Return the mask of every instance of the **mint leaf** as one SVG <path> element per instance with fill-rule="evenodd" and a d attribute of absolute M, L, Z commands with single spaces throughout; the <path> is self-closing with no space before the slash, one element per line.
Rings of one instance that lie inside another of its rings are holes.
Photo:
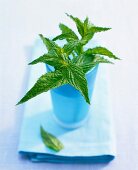
<path fill-rule="evenodd" d="M 81 65 L 81 68 L 84 70 L 82 71 L 86 73 L 87 72 L 96 66 L 98 63 L 89 63 Z"/>
<path fill-rule="evenodd" d="M 114 64 L 114 63 L 103 57 L 96 55 L 95 56 L 93 62 L 96 63 L 107 63 Z"/>
<path fill-rule="evenodd" d="M 74 46 L 70 48 L 70 49 L 74 49 L 72 48 L 74 47 L 75 52 L 79 55 L 81 53 L 82 49 L 83 48 L 79 45 L 77 44 L 76 46 L 74 42 L 80 43 L 79 40 L 78 36 L 76 35 L 74 31 L 67 26 L 63 24 L 60 24 L 59 26 L 62 32 L 63 33 L 57 36 L 53 39 L 54 41 L 59 40 L 64 40 L 64 39 L 68 42 L 70 43 L 68 44 L 66 44 L 64 48 L 69 48 L 71 46 L 72 46 L 72 41 L 74 44 Z M 72 53 L 70 52 L 68 53 L 66 54 L 68 54 Z M 67 51 L 66 49 L 64 50 Z"/>
<path fill-rule="evenodd" d="M 55 137 L 55 136 L 45 131 L 43 127 L 41 125 L 40 129 L 41 137 L 43 141 L 43 142 L 45 145 L 47 147 L 57 152 L 58 152 L 64 148 L 63 144 L 62 144 L 60 140 L 59 142 L 59 139 Z"/>
<path fill-rule="evenodd" d="M 55 52 L 59 54 L 62 53 L 62 48 L 58 46 L 55 42 L 45 37 L 41 34 L 40 33 L 40 37 L 47 48 L 48 51 L 52 51 L 50 50 L 55 51 L 57 51 Z"/>
<path fill-rule="evenodd" d="M 60 40 L 64 40 L 65 39 L 69 41 L 72 40 L 72 36 L 71 38 L 70 33 L 63 33 L 65 34 L 61 34 L 57 36 L 53 39 L 53 41 Z"/>
<path fill-rule="evenodd" d="M 62 32 L 63 33 L 59 35 L 53 39 L 55 41 L 59 39 L 60 40 L 66 39 L 68 43 L 70 40 L 78 40 L 78 36 L 76 35 L 74 31 L 67 26 L 63 24 L 60 24 L 59 27 Z"/>
<path fill-rule="evenodd" d="M 88 62 L 86 62 L 81 65 L 80 65 L 85 73 L 87 72 L 97 65 L 97 64 L 102 63 L 107 63 L 114 64 L 112 62 L 107 59 L 104 58 L 99 56 L 95 56 L 95 59 L 91 62 L 86 63 Z"/>
<path fill-rule="evenodd" d="M 89 20 L 87 16 L 86 19 L 85 18 L 83 26 L 84 28 L 84 36 L 86 34 L 89 28 Z"/>
<path fill-rule="evenodd" d="M 76 51 L 76 47 L 77 49 L 80 45 L 81 47 L 81 41 L 77 40 L 73 40 L 75 41 L 70 41 L 69 43 L 65 44 L 63 48 L 64 52 L 68 55 L 70 55 L 75 48 Z"/>
<path fill-rule="evenodd" d="M 92 25 L 91 27 L 91 31 L 94 33 L 102 32 L 103 31 L 107 31 L 111 29 L 111 28 L 104 27 L 100 27 Z"/>
<path fill-rule="evenodd" d="M 19 104 L 23 103 L 36 96 L 44 92 L 46 92 L 51 89 L 56 88 L 63 85 L 68 83 L 78 90 L 79 90 L 86 100 L 86 102 L 90 103 L 89 97 L 88 95 L 88 91 L 87 82 L 85 77 L 85 73 L 83 71 L 81 67 L 80 69 L 77 65 L 73 64 L 71 61 L 63 65 L 57 70 L 56 71 L 47 73 L 40 77 L 36 83 L 26 94 L 18 103 Z"/>
<path fill-rule="evenodd" d="M 62 73 L 67 82 L 81 92 L 81 93 L 84 97 L 86 101 L 86 102 L 90 104 L 90 100 L 88 94 L 88 90 L 87 81 L 85 77 L 85 74 L 82 69 L 78 66 L 72 63 L 68 63 L 70 64 L 66 67 L 62 69 Z"/>
<path fill-rule="evenodd" d="M 28 64 L 31 65 L 39 63 L 46 63 L 52 66 L 57 67 L 61 67 L 63 63 L 64 66 L 65 60 L 64 60 L 62 55 L 63 54 L 59 55 L 54 51 L 50 51 L 49 53 L 45 54 L 42 56 L 41 56 L 30 63 Z"/>
<path fill-rule="evenodd" d="M 46 63 L 52 66 L 58 67 L 59 66 L 60 67 L 63 61 L 56 57 L 57 56 L 52 56 L 47 54 L 43 54 L 45 55 L 41 56 L 35 60 L 30 63 L 29 64 L 29 65 L 33 65 L 39 63 Z"/>
<path fill-rule="evenodd" d="M 84 46 L 85 45 L 93 38 L 94 34 L 93 32 L 89 31 L 88 31 L 82 39 L 81 42 L 83 45 Z"/>
<path fill-rule="evenodd" d="M 69 33 L 71 38 L 75 40 L 78 40 L 78 37 L 74 31 L 70 28 L 64 24 L 60 23 L 59 26 L 59 27 L 63 34 L 65 33 Z"/>
<path fill-rule="evenodd" d="M 113 64 L 112 62 L 107 59 L 104 58 L 100 56 L 94 55 L 89 55 L 84 52 L 81 56 L 77 57 L 72 60 L 73 62 L 74 63 L 75 63 L 80 67 L 82 68 L 84 73 L 86 73 L 98 64 L 101 63 L 108 63 Z"/>
<path fill-rule="evenodd" d="M 87 44 L 93 37 L 95 33 L 103 31 L 106 31 L 110 29 L 111 28 L 106 28 L 102 27 L 90 26 L 88 25 L 84 27 L 84 36 L 82 37 L 82 41 L 81 39 L 83 45 Z"/>
<path fill-rule="evenodd" d="M 65 84 L 66 83 L 62 76 L 61 72 L 57 70 L 56 71 L 47 73 L 41 76 L 35 84 L 26 94 L 17 104 L 17 105 L 23 103 L 36 96 L 44 92 L 46 92 L 51 89 L 56 88 Z"/>
<path fill-rule="evenodd" d="M 82 68 L 84 65 L 91 63 L 95 64 L 94 60 L 95 58 L 95 56 L 93 55 L 87 55 L 84 53 L 79 56 L 80 57 L 73 58 L 72 62 L 77 64 L 78 66 Z"/>
<path fill-rule="evenodd" d="M 83 23 L 79 18 L 75 17 L 73 17 L 73 16 L 66 13 L 66 15 L 72 19 L 75 23 L 77 27 L 78 31 L 83 38 L 84 32 L 84 28 Z"/>
<path fill-rule="evenodd" d="M 55 42 L 45 37 L 41 34 L 40 33 L 40 37 L 45 45 L 46 45 L 47 49 L 49 50 L 53 49 L 51 50 L 58 48 L 58 47 Z"/>
<path fill-rule="evenodd" d="M 103 47 L 96 47 L 92 49 L 88 49 L 85 53 L 85 54 L 89 54 L 90 56 L 90 54 L 94 55 L 97 54 L 107 56 L 110 58 L 116 59 L 120 59 L 119 58 L 115 56 L 112 52 L 107 49 Z"/>

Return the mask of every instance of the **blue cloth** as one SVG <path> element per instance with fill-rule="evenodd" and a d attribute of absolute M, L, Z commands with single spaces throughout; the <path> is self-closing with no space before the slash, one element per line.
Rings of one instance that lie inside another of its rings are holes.
<path fill-rule="evenodd" d="M 112 116 L 111 104 L 109 98 L 109 94 L 107 84 L 106 66 L 100 65 L 97 76 L 96 81 L 94 92 L 91 103 L 91 108 L 89 114 L 89 118 L 85 125 L 77 129 L 70 130 L 62 128 L 57 124 L 52 115 L 52 105 L 50 96 L 50 92 L 44 93 L 25 103 L 24 115 L 21 133 L 19 147 L 19 153 L 23 155 L 28 156 L 32 161 L 39 162 L 65 163 L 106 163 L 114 159 L 116 154 L 115 143 L 115 136 L 113 127 Z M 64 145 L 64 149 L 59 152 L 55 152 L 45 147 L 41 139 L 40 132 L 40 125 L 42 125 L 46 131 L 50 132 L 61 140 Z M 43 65 L 31 66 L 28 88 L 29 90 L 36 81 L 39 76 L 45 73 L 45 67 L 43 63 Z M 43 51 L 42 47 L 40 51 L 40 44 L 37 44 L 35 48 L 33 58 L 38 57 Z"/>

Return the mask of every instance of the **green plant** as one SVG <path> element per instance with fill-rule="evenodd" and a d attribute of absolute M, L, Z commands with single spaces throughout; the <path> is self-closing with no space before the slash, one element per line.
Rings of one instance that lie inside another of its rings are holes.
<path fill-rule="evenodd" d="M 62 33 L 56 37 L 52 40 L 49 39 L 40 34 L 40 37 L 47 48 L 48 52 L 42 56 L 28 64 L 31 65 L 41 63 L 45 63 L 54 67 L 54 71 L 48 72 L 41 76 L 30 90 L 26 94 L 17 104 L 21 104 L 38 95 L 51 89 L 67 84 L 69 84 L 79 91 L 85 98 L 86 102 L 90 104 L 90 98 L 89 100 L 87 81 L 85 77 L 86 73 L 98 64 L 101 63 L 113 63 L 108 60 L 105 56 L 112 59 L 120 59 L 115 56 L 112 52 L 105 48 L 100 46 L 94 48 L 90 48 L 84 51 L 84 46 L 91 40 L 96 33 L 104 31 L 110 30 L 110 28 L 98 27 L 94 25 L 89 21 L 88 17 L 83 21 L 76 17 L 67 14 L 67 16 L 71 18 L 75 22 L 79 35 L 79 36 L 70 28 L 63 24 L 59 24 L 59 27 Z M 63 47 L 60 47 L 55 41 L 58 40 L 67 40 Z"/>

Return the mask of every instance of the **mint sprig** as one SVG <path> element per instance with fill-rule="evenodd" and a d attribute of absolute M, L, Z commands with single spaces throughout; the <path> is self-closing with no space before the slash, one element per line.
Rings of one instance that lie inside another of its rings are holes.
<path fill-rule="evenodd" d="M 17 104 L 21 104 L 42 93 L 47 91 L 61 86 L 66 84 L 70 84 L 72 86 L 76 89 L 79 90 L 83 97 L 85 98 L 86 102 L 90 104 L 90 100 L 89 98 L 87 81 L 85 76 L 87 72 L 100 63 L 113 63 L 106 58 L 113 59 L 120 59 L 114 55 L 111 51 L 104 47 L 99 46 L 94 48 L 90 48 L 84 51 L 84 46 L 93 38 L 94 34 L 100 32 L 109 30 L 111 28 L 99 27 L 94 25 L 89 21 L 88 17 L 83 21 L 78 18 L 68 14 L 66 15 L 73 20 L 78 30 L 79 36 L 70 28 L 64 24 L 60 23 L 59 27 L 61 31 L 61 34 L 57 36 L 52 40 L 43 36 L 41 33 L 40 37 L 46 47 L 48 52 L 34 60 L 28 65 L 33 65 L 39 63 L 44 63 L 53 66 L 54 70 L 45 74 L 40 77 L 34 85 Z M 58 40 L 67 40 L 63 47 L 60 47 L 55 41 Z"/>

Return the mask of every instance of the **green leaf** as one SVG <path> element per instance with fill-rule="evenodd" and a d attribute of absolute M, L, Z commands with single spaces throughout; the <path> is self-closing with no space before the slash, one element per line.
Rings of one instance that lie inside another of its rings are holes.
<path fill-rule="evenodd" d="M 91 28 L 90 28 L 93 33 L 102 32 L 103 31 L 107 31 L 111 29 L 112 28 L 100 27 L 92 25 Z"/>
<path fill-rule="evenodd" d="M 63 48 L 64 52 L 68 55 L 72 53 L 73 50 L 77 48 L 81 45 L 81 41 L 77 40 L 73 40 L 75 41 L 70 41 L 69 43 L 65 44 Z"/>
<path fill-rule="evenodd" d="M 85 77 L 85 74 L 82 69 L 78 66 L 72 63 L 71 63 L 68 65 L 69 66 L 62 69 L 62 73 L 67 82 L 81 92 L 81 93 L 84 97 L 86 101 L 86 102 L 90 104 L 90 100 L 88 94 L 88 90 L 87 81 Z"/>
<path fill-rule="evenodd" d="M 64 65 L 65 62 L 62 57 L 57 55 L 56 55 L 52 50 L 51 53 L 43 54 L 45 55 L 41 56 L 38 58 L 34 60 L 30 63 L 28 64 L 31 65 L 39 63 L 46 63 L 52 66 L 57 67 L 62 67 L 60 66 Z"/>
<path fill-rule="evenodd" d="M 83 64 L 81 65 L 83 66 L 81 66 L 84 72 L 86 73 L 87 72 L 97 65 L 97 64 L 102 63 L 107 63 L 114 64 L 112 62 L 104 58 L 99 56 L 95 56 L 95 59 L 91 62 L 87 63 L 87 62 Z"/>
<path fill-rule="evenodd" d="M 87 16 L 85 20 L 84 21 L 84 25 L 83 23 L 84 27 L 84 35 L 87 33 L 88 29 L 89 20 Z"/>
<path fill-rule="evenodd" d="M 55 41 L 59 39 L 60 40 L 66 39 L 68 43 L 70 40 L 78 40 L 78 36 L 76 35 L 74 31 L 67 26 L 63 24 L 60 24 L 59 26 L 62 32 L 63 33 L 59 35 L 53 39 Z"/>
<path fill-rule="evenodd" d="M 103 47 L 96 47 L 92 49 L 88 49 L 85 53 L 85 54 L 89 54 L 90 56 L 90 54 L 95 55 L 97 54 L 107 56 L 110 58 L 116 59 L 120 59 L 119 58 L 115 56 L 112 52 L 107 49 Z"/>
<path fill-rule="evenodd" d="M 90 55 L 92 56 L 89 55 L 87 56 L 83 54 L 81 56 L 74 58 L 73 62 L 77 64 L 81 69 L 82 67 L 83 72 L 86 73 L 87 72 L 94 67 L 97 63 L 94 62 L 94 58 L 95 56 Z"/>
<path fill-rule="evenodd" d="M 110 29 L 111 28 L 98 27 L 94 26 L 90 26 L 85 24 L 84 31 L 84 36 L 82 37 L 82 41 L 81 39 L 83 45 L 87 44 L 93 37 L 95 33 L 103 31 L 106 31 Z"/>
<path fill-rule="evenodd" d="M 78 38 L 78 37 L 74 31 L 70 28 L 64 24 L 60 23 L 59 26 L 59 27 L 63 34 L 66 33 L 70 33 L 73 38 L 77 40 Z"/>
<path fill-rule="evenodd" d="M 93 63 L 84 64 L 80 67 L 83 69 L 83 72 L 87 73 L 88 71 L 95 67 L 98 63 L 95 63 L 91 62 Z"/>
<path fill-rule="evenodd" d="M 64 148 L 64 147 L 60 140 L 53 135 L 45 131 L 43 127 L 42 126 L 40 127 L 41 137 L 42 138 L 44 145 L 45 143 L 45 146 L 57 152 L 58 152 Z"/>
<path fill-rule="evenodd" d="M 66 39 L 66 41 L 72 43 L 67 45 L 68 47 L 68 45 L 71 46 L 73 41 L 75 42 L 73 48 L 74 46 L 74 51 L 79 55 L 81 53 L 82 49 L 82 45 L 77 45 L 82 42 L 79 41 L 79 39 L 77 35 L 76 35 L 74 31 L 67 26 L 63 24 L 60 24 L 59 26 L 62 32 L 61 36 L 60 34 L 58 38 L 58 35 L 57 38 L 62 39 Z"/>
<path fill-rule="evenodd" d="M 85 53 L 80 56 L 74 59 L 73 62 L 77 64 L 78 66 L 82 68 L 84 73 L 88 72 L 90 70 L 98 64 L 101 63 L 108 63 L 113 64 L 113 63 L 106 59 L 100 56 L 94 55 L 89 55 L 87 54 L 86 56 L 85 52 L 83 52 Z"/>
<path fill-rule="evenodd" d="M 75 23 L 78 30 L 78 31 L 83 38 L 84 32 L 84 28 L 83 23 L 79 18 L 75 17 L 73 17 L 73 16 L 66 13 L 66 15 L 72 19 Z"/>
<path fill-rule="evenodd" d="M 68 55 L 72 52 L 72 48 L 77 54 L 80 54 L 82 50 L 82 49 L 81 45 L 77 45 L 79 44 L 76 45 L 76 42 L 79 43 L 80 43 L 79 40 L 78 36 L 76 35 L 74 31 L 67 26 L 63 24 L 60 24 L 59 26 L 62 32 L 63 33 L 59 35 L 54 38 L 53 41 L 60 40 L 64 40 L 64 39 L 68 42 L 70 43 L 68 44 L 66 44 L 64 48 L 65 48 L 65 53 L 66 51 Z M 69 52 L 67 52 L 68 50 L 69 47 Z M 74 46 L 73 44 L 74 42 Z"/>
<path fill-rule="evenodd" d="M 60 40 L 64 40 L 65 39 L 69 41 L 72 40 L 72 36 L 71 38 L 70 33 L 63 33 L 65 34 L 61 34 L 57 36 L 53 39 L 53 41 Z"/>
<path fill-rule="evenodd" d="M 85 45 L 93 38 L 94 34 L 93 32 L 89 31 L 88 31 L 82 39 L 81 42 L 84 46 Z"/>
<path fill-rule="evenodd" d="M 40 37 L 47 48 L 48 51 L 52 51 L 50 50 L 55 51 L 57 52 L 55 53 L 61 54 L 62 52 L 62 48 L 58 46 L 55 42 L 45 37 L 41 34 L 40 33 Z"/>
<path fill-rule="evenodd" d="M 23 103 L 36 96 L 44 92 L 46 92 L 51 89 L 56 88 L 65 84 L 66 83 L 62 76 L 61 72 L 57 70 L 56 71 L 47 73 L 41 76 L 35 84 L 26 94 L 17 104 L 17 105 Z"/>
<path fill-rule="evenodd" d="M 114 64 L 114 63 L 103 57 L 96 55 L 95 56 L 93 62 L 96 63 L 105 63 Z"/>

